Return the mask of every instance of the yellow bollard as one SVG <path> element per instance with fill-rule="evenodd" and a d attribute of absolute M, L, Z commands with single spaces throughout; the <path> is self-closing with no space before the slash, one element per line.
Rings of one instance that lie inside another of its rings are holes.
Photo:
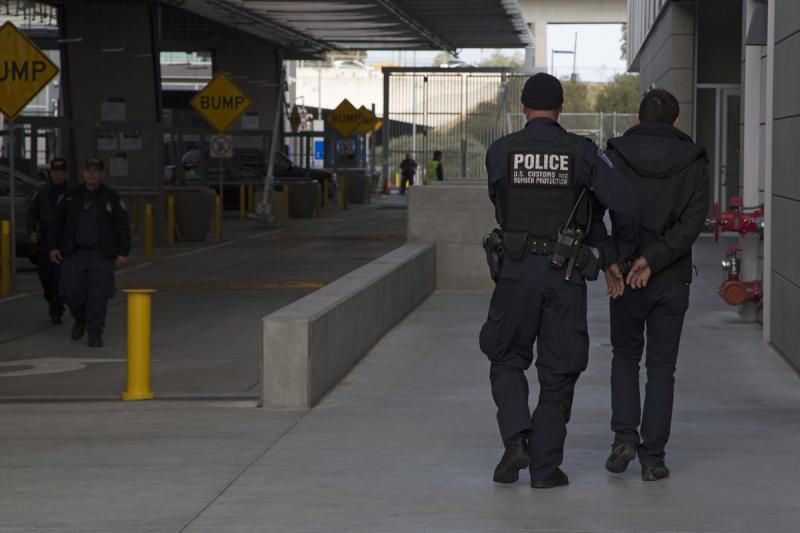
<path fill-rule="evenodd" d="M 247 203 L 246 190 L 245 185 L 240 185 L 239 190 L 239 201 L 240 221 L 244 221 L 246 218 L 246 201 Z"/>
<path fill-rule="evenodd" d="M 151 296 L 156 291 L 149 289 L 133 289 L 123 291 L 128 294 L 127 313 L 127 390 L 122 393 L 122 399 L 127 401 L 153 399 L 155 395 L 150 389 L 151 328 Z"/>
<path fill-rule="evenodd" d="M 171 195 L 167 195 L 167 241 L 171 244 L 175 242 L 175 198 Z"/>
<path fill-rule="evenodd" d="M 219 195 L 215 195 L 214 214 L 214 222 L 215 240 L 218 242 L 222 240 L 222 210 L 221 199 Z"/>
<path fill-rule="evenodd" d="M 3 219 L 0 223 L 0 294 L 5 295 L 10 294 L 11 286 L 11 258 L 10 235 L 10 221 Z"/>
<path fill-rule="evenodd" d="M 290 217 L 289 208 L 289 184 L 282 184 L 283 202 L 283 222 L 286 223 Z"/>
<path fill-rule="evenodd" d="M 321 204 L 323 208 L 327 207 L 328 199 L 328 189 L 329 187 L 328 180 L 323 180 L 322 187 L 322 195 Z"/>
<path fill-rule="evenodd" d="M 314 214 L 315 218 L 319 218 L 321 211 L 321 198 L 322 194 L 321 189 L 321 185 L 318 181 L 315 185 L 315 207 Z"/>
<path fill-rule="evenodd" d="M 144 259 L 148 261 L 152 259 L 153 247 L 153 207 L 151 203 L 145 204 L 144 217 Z"/>
<path fill-rule="evenodd" d="M 247 185 L 247 209 L 248 213 L 254 213 L 254 199 L 255 189 L 254 185 Z"/>
<path fill-rule="evenodd" d="M 397 172 L 395 176 L 395 188 L 398 189 L 401 187 L 401 173 L 399 172 Z"/>

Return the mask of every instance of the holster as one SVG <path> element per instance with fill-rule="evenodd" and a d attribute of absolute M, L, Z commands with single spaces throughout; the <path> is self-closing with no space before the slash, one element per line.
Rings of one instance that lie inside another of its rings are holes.
<path fill-rule="evenodd" d="M 491 278 L 496 282 L 498 278 L 502 264 L 503 248 L 503 239 L 501 230 L 496 228 L 490 233 L 485 236 L 482 243 L 486 256 Z"/>
<path fill-rule="evenodd" d="M 597 279 L 599 275 L 601 261 L 599 249 L 584 244 L 579 251 L 576 262 L 576 267 L 578 271 L 586 280 L 593 281 Z"/>

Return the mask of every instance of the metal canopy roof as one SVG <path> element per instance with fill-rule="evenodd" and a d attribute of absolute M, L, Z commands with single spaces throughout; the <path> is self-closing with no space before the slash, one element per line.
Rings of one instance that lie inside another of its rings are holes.
<path fill-rule="evenodd" d="M 162 0 L 163 2 L 280 44 L 301 53 L 316 54 L 329 50 L 420 50 L 441 49 L 453 52 L 461 48 L 518 48 L 532 45 L 533 41 L 530 30 L 519 8 L 517 0 Z"/>

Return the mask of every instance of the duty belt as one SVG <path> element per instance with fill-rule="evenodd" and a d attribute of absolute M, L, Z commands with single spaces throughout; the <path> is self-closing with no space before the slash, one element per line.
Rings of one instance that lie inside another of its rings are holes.
<path fill-rule="evenodd" d="M 551 240 L 548 240 L 539 238 L 537 239 L 531 239 L 529 245 L 529 253 L 533 255 L 550 255 L 553 250 L 555 242 Z"/>
<path fill-rule="evenodd" d="M 96 243 L 88 245 L 80 244 L 75 244 L 75 247 L 76 251 L 92 251 L 97 250 L 101 248 L 101 243 Z"/>

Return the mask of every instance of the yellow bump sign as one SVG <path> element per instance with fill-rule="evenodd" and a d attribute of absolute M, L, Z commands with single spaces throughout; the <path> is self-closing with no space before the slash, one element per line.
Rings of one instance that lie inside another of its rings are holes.
<path fill-rule="evenodd" d="M 15 118 L 25 107 L 59 72 L 58 68 L 30 39 L 21 32 L 10 22 L 6 22 L 0 29 L 0 110 L 9 120 Z"/>
<path fill-rule="evenodd" d="M 360 111 L 353 106 L 348 99 L 345 99 L 327 116 L 326 121 L 340 133 L 344 137 L 348 137 L 360 126 L 364 119 Z"/>
<path fill-rule="evenodd" d="M 211 80 L 205 88 L 194 96 L 191 101 L 192 107 L 206 119 L 213 128 L 222 133 L 243 113 L 249 108 L 252 102 L 248 96 L 224 73 L 220 72 Z"/>

